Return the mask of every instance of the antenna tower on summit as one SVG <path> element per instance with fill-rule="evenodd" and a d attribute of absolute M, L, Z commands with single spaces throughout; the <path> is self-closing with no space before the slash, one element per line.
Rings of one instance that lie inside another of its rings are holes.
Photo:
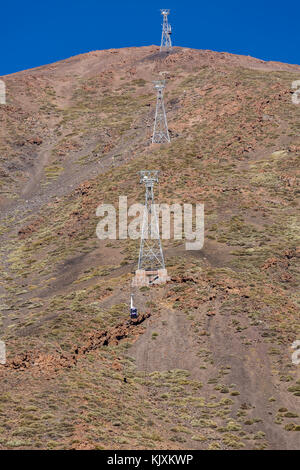
<path fill-rule="evenodd" d="M 171 51 L 172 49 L 172 45 L 171 38 L 172 30 L 171 26 L 168 22 L 168 16 L 171 10 L 167 9 L 161 9 L 161 13 L 163 16 L 162 33 L 160 51 Z"/>

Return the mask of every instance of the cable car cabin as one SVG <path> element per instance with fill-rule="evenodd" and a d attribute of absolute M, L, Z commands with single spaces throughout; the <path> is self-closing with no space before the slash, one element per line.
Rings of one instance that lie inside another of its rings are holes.
<path fill-rule="evenodd" d="M 138 318 L 138 313 L 137 308 L 133 307 L 134 308 L 130 308 L 130 317 L 131 319 L 135 319 Z"/>
<path fill-rule="evenodd" d="M 138 313 L 137 308 L 134 307 L 133 298 L 133 294 L 131 294 L 130 312 L 130 318 L 132 319 L 134 319 L 138 318 Z"/>

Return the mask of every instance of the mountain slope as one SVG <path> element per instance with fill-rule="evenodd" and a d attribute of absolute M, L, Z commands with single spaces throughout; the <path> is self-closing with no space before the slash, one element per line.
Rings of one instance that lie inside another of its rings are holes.
<path fill-rule="evenodd" d="M 2 433 L 0 448 L 97 448 L 294 449 L 299 441 L 299 369 L 291 359 L 293 341 L 299 339 L 299 190 L 296 172 L 300 149 L 300 108 L 291 102 L 291 82 L 299 78 L 300 67 L 222 53 L 177 48 L 170 54 L 160 54 L 157 46 L 92 52 L 57 63 L 4 77 L 8 93 L 7 106 L 0 106 L 0 229 L 1 243 L 0 306 L 2 333 L 8 347 L 7 367 L 0 366 L 0 409 Z M 167 285 L 135 292 L 140 312 L 146 315 L 138 325 L 128 325 L 128 301 L 131 281 L 138 254 L 138 240 L 99 241 L 96 237 L 96 207 L 101 203 L 118 203 L 118 196 L 127 194 L 129 203 L 143 202 L 143 188 L 138 185 L 137 171 L 148 168 L 161 170 L 157 195 L 161 203 L 205 203 L 205 245 L 201 251 L 186 252 L 182 242 L 164 241 L 166 263 L 172 279 Z M 152 83 L 163 72 L 168 81 L 165 99 L 172 142 L 168 145 L 150 145 L 155 105 Z"/>

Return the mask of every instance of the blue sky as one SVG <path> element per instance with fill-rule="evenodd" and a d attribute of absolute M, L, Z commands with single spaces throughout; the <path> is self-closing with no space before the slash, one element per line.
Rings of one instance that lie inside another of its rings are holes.
<path fill-rule="evenodd" d="M 1 2 L 0 10 L 1 21 L 0 36 L 1 44 L 0 76 L 49 63 L 91 50 L 159 44 L 161 27 L 160 8 L 171 8 L 170 21 L 173 28 L 173 37 L 174 45 L 203 49 L 209 49 L 253 56 L 258 58 L 300 64 L 300 2 L 295 0 L 288 2 L 279 2 L 267 0 L 238 1 L 234 0 L 208 2 L 163 0 L 150 2 L 124 1 L 105 2 L 90 0 L 35 0 Z"/>

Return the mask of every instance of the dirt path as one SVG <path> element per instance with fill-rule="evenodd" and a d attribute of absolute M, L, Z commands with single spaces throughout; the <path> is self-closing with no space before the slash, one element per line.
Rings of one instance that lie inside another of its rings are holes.
<path fill-rule="evenodd" d="M 210 378 L 218 375 L 218 371 L 225 367 L 231 372 L 222 379 L 226 385 L 234 384 L 240 395 L 236 399 L 236 403 L 233 409 L 233 417 L 240 407 L 247 406 L 249 419 L 261 419 L 260 428 L 265 432 L 270 448 L 275 449 L 297 449 L 299 444 L 297 435 L 282 431 L 274 422 L 276 412 L 280 407 L 289 405 L 291 409 L 297 410 L 297 401 L 291 397 L 288 403 L 284 383 L 277 381 L 273 371 L 274 366 L 268 354 L 268 345 L 262 340 L 259 328 L 253 326 L 247 328 L 247 340 L 251 342 L 251 347 L 244 344 L 239 334 L 234 331 L 231 324 L 231 319 L 222 314 L 222 305 L 215 317 L 207 317 L 203 309 L 199 309 L 197 316 L 206 332 L 203 336 L 195 333 L 193 324 L 184 313 L 166 307 L 160 317 L 152 317 L 145 322 L 147 328 L 144 334 L 140 336 L 130 349 L 129 355 L 135 359 L 137 370 L 143 371 L 147 374 L 156 371 L 165 371 L 177 369 L 181 369 L 189 371 L 192 378 L 198 379 L 205 384 Z M 207 368 L 203 368 L 203 360 L 195 353 L 199 347 L 210 352 L 213 363 Z M 210 392 L 204 387 L 202 392 L 208 396 Z M 275 397 L 274 402 L 268 399 Z"/>
<path fill-rule="evenodd" d="M 199 365 L 199 359 L 193 352 L 193 344 L 194 340 L 190 330 L 191 325 L 185 314 L 166 308 L 163 314 L 160 318 L 151 318 L 146 321 L 147 329 L 144 335 L 138 339 L 129 352 L 136 360 L 136 365 L 138 370 L 144 370 L 149 373 L 155 371 L 161 371 L 175 369 L 183 369 L 190 370 L 194 376 L 199 375 L 197 365 Z"/>

